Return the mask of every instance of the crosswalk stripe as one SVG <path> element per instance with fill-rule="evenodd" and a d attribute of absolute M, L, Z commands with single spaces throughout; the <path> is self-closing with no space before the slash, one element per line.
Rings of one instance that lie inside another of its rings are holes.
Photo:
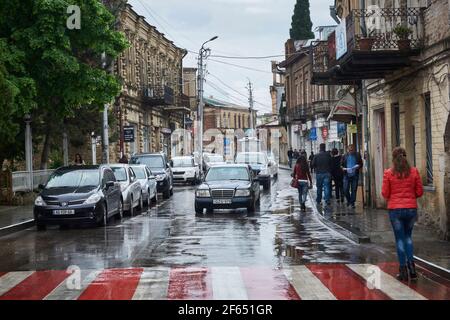
<path fill-rule="evenodd" d="M 390 275 L 381 270 L 379 267 L 369 264 L 359 264 L 355 265 L 346 265 L 365 280 L 370 282 L 374 286 L 379 286 L 379 289 L 389 296 L 391 299 L 398 300 L 426 300 L 426 298 L 416 292 Z M 379 276 L 379 279 L 376 278 Z"/>
<path fill-rule="evenodd" d="M 305 266 L 295 266 L 283 269 L 284 274 L 293 286 L 299 295 L 302 300 L 336 300 L 336 298 L 326 286 Z"/>
<path fill-rule="evenodd" d="M 286 278 L 282 271 L 273 269 L 269 267 L 245 267 L 240 270 L 247 290 L 247 294 L 250 300 L 299 300 L 300 298 L 292 285 Z"/>
<path fill-rule="evenodd" d="M 135 300 L 163 300 L 167 299 L 169 280 L 169 268 L 145 268 L 141 275 L 140 280 L 132 299 Z"/>
<path fill-rule="evenodd" d="M 46 296 L 57 286 L 67 278 L 68 274 L 64 271 L 47 270 L 49 271 L 38 271 L 34 272 L 22 281 L 1 296 L 0 295 L 0 300 L 42 300 Z"/>
<path fill-rule="evenodd" d="M 177 268 L 171 269 L 170 274 L 168 297 L 169 300 L 182 300 L 186 299 L 191 300 L 205 299 L 210 300 L 213 298 L 212 289 L 211 278 L 207 268 L 194 268 L 191 267 L 187 268 Z"/>
<path fill-rule="evenodd" d="M 312 272 L 333 294 L 338 300 L 389 300 L 389 297 L 381 291 L 376 289 L 369 289 L 361 278 L 345 265 L 339 264 L 326 264 L 322 265 L 306 265 Z"/>
<path fill-rule="evenodd" d="M 77 275 L 75 274 L 69 275 L 69 277 L 58 286 L 43 299 L 46 300 L 77 300 L 83 292 L 97 277 L 101 272 L 101 270 L 94 270 L 96 271 L 88 270 L 81 270 L 80 275 L 79 284 L 79 288 L 77 283 L 78 279 L 76 279 Z"/>
<path fill-rule="evenodd" d="M 19 271 L 17 272 L 10 272 L 5 274 L 0 277 L 0 296 L 1 296 L 13 288 L 31 275 L 35 271 Z"/>
<path fill-rule="evenodd" d="M 241 275 L 239 267 L 211 267 L 212 280 L 213 296 L 215 300 L 247 300 L 248 298 L 244 283 Z"/>
<path fill-rule="evenodd" d="M 133 296 L 139 281 L 143 268 L 129 268 L 127 269 L 115 269 L 105 270 L 99 274 L 95 280 L 89 285 L 79 297 L 78 300 L 130 300 Z"/>

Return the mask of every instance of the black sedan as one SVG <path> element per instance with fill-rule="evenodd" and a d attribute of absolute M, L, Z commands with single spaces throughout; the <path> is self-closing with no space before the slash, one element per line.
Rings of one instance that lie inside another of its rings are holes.
<path fill-rule="evenodd" d="M 116 215 L 121 219 L 123 215 L 123 201 L 121 197 L 120 185 L 116 181 L 114 174 L 109 167 L 100 165 L 101 166 L 77 166 L 63 167 L 56 170 L 50 177 L 46 185 L 40 187 L 42 191 L 35 201 L 34 210 L 34 217 L 38 230 L 43 230 L 49 225 L 91 224 L 102 225 L 106 225 L 109 218 Z"/>
<path fill-rule="evenodd" d="M 215 209 L 231 209 L 246 208 L 250 214 L 255 211 L 260 199 L 260 187 L 259 183 L 252 173 L 251 169 L 246 165 L 218 165 L 209 169 L 203 183 L 196 189 L 195 206 L 195 210 L 197 214 L 202 214 L 205 207 L 210 214 Z"/>

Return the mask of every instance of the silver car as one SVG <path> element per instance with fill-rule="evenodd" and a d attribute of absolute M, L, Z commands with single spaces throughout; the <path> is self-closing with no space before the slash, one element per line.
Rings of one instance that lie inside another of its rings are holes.
<path fill-rule="evenodd" d="M 114 164 L 110 166 L 113 171 L 117 181 L 120 183 L 122 195 L 123 203 L 123 210 L 129 212 L 132 217 L 135 213 L 135 209 L 142 210 L 143 206 L 143 197 L 140 183 L 139 183 L 133 170 L 128 164 Z"/>
<path fill-rule="evenodd" d="M 157 186 L 156 177 L 152 173 L 150 169 L 145 165 L 130 165 L 136 175 L 137 180 L 140 184 L 143 197 L 144 201 L 149 208 L 151 203 L 155 203 L 158 201 L 157 196 Z"/>

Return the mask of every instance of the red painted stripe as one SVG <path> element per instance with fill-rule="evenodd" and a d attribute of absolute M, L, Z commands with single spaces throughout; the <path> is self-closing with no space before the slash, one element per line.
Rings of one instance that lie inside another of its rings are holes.
<path fill-rule="evenodd" d="M 301 300 L 295 289 L 280 270 L 276 270 L 265 267 L 254 267 L 252 268 L 242 268 L 240 269 L 244 284 L 247 290 L 247 293 L 249 300 Z"/>
<path fill-rule="evenodd" d="M 131 300 L 138 285 L 143 269 L 144 268 L 132 268 L 128 269 L 115 269 L 105 270 L 101 273 L 98 276 L 86 289 L 80 296 L 78 300 Z"/>
<path fill-rule="evenodd" d="M 313 273 L 333 294 L 338 300 L 389 300 L 390 298 L 380 290 L 376 289 L 371 290 L 366 286 L 366 282 L 358 275 L 346 266 L 339 264 L 325 264 L 321 265 L 306 265 Z"/>
<path fill-rule="evenodd" d="M 36 271 L 16 286 L 10 290 L 0 297 L 0 300 L 42 300 L 46 296 L 70 275 L 64 271 Z"/>
<path fill-rule="evenodd" d="M 425 269 L 421 268 L 417 266 L 416 268 L 419 275 L 418 281 L 406 282 L 402 282 L 411 288 L 428 299 L 435 300 L 450 300 L 450 287 L 447 280 Z M 395 277 L 398 273 L 399 266 L 398 263 L 381 263 L 377 265 L 381 268 L 381 270 Z"/>
<path fill-rule="evenodd" d="M 1 277 L 7 273 L 8 272 L 0 272 L 0 277 Z"/>
<path fill-rule="evenodd" d="M 170 274 L 168 292 L 168 300 L 202 300 L 204 299 L 209 300 L 213 299 L 213 294 L 211 277 L 207 268 L 174 268 L 176 269 L 171 269 Z"/>

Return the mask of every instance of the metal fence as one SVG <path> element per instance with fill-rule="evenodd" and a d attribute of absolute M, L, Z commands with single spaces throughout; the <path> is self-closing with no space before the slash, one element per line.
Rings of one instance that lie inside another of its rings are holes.
<path fill-rule="evenodd" d="M 29 178 L 30 176 L 28 171 L 18 171 L 12 173 L 12 182 L 13 192 L 22 191 L 30 191 L 37 188 L 39 184 L 45 184 L 50 176 L 55 170 L 37 170 L 33 172 L 33 186 L 31 189 Z"/>

